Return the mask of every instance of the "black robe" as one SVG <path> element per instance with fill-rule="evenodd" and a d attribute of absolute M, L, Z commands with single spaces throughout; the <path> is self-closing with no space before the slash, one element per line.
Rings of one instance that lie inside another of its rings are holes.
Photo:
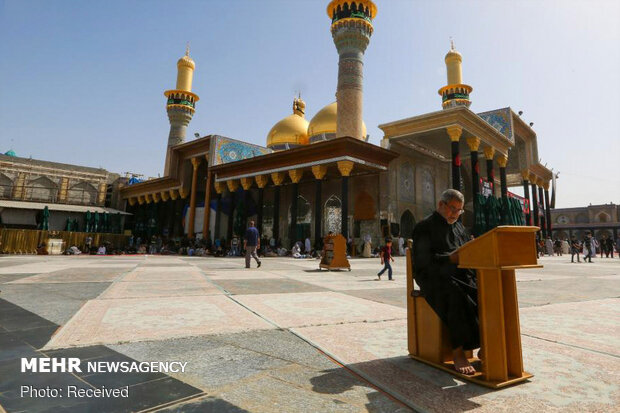
<path fill-rule="evenodd" d="M 413 232 L 413 267 L 416 281 L 430 306 L 448 328 L 453 349 L 461 347 L 466 350 L 470 350 L 480 347 L 477 301 L 477 291 L 475 271 L 466 269 L 459 269 L 456 264 L 450 262 L 449 255 L 455 250 L 468 241 L 468 236 L 463 225 L 459 221 L 451 225 L 436 211 L 432 215 L 417 224 Z"/>

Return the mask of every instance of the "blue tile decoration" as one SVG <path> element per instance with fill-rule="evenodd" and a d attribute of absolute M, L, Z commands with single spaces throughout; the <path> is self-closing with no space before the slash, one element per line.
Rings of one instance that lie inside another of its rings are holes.
<path fill-rule="evenodd" d="M 267 154 L 272 152 L 270 149 L 255 145 L 235 140 L 221 136 L 217 135 L 211 137 L 215 139 L 213 158 L 211 164 L 214 165 L 224 164 Z"/>
<path fill-rule="evenodd" d="M 512 142 L 514 143 L 514 131 L 512 118 L 510 106 L 505 108 L 498 109 L 477 114 L 480 117 L 496 129 Z"/>

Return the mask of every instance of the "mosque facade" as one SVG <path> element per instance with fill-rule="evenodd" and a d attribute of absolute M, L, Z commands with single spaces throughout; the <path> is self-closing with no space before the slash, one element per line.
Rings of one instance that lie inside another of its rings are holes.
<path fill-rule="evenodd" d="M 300 96 L 293 99 L 291 112 L 267 131 L 265 147 L 217 135 L 209 135 L 186 142 L 186 128 L 197 108 L 198 96 L 191 92 L 195 64 L 187 52 L 179 61 L 176 89 L 165 92 L 170 129 L 163 177 L 124 187 L 120 192 L 133 216 L 128 225 L 137 233 L 230 240 L 234 234 L 242 235 L 250 219 L 254 220 L 263 236 L 280 239 L 284 247 L 309 236 L 315 245 L 330 231 L 358 240 L 369 237 L 376 246 L 385 236 L 411 237 L 414 224 L 433 211 L 443 190 L 453 188 L 461 190 L 467 198 L 463 223 L 474 226 L 478 195 L 519 199 L 523 207 L 523 224 L 539 225 L 545 235 L 551 228 L 549 193 L 553 172 L 539 163 L 536 133 L 509 107 L 477 114 L 469 109 L 472 87 L 462 82 L 462 55 L 452 45 L 446 57 L 447 84 L 439 90 L 441 110 L 403 119 L 389 120 L 379 125 L 384 134 L 380 145 L 370 144 L 363 118 L 363 58 L 372 36 L 377 7 L 371 0 L 332 0 L 327 8 L 333 40 L 339 55 L 336 101 L 327 104 L 310 119 L 306 119 L 306 104 Z M 512 187 L 522 187 L 525 195 L 521 198 L 508 191 Z"/>

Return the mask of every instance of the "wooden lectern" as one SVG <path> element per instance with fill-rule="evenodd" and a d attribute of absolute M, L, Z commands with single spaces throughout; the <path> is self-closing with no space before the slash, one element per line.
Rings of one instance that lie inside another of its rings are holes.
<path fill-rule="evenodd" d="M 415 359 L 450 372 L 464 379 L 492 388 L 499 388 L 523 381 L 533 376 L 523 370 L 515 270 L 521 268 L 543 268 L 537 262 L 535 238 L 538 227 L 513 226 L 500 226 L 465 244 L 459 250 L 459 268 L 475 269 L 477 273 L 479 321 L 480 325 L 480 342 L 485 354 L 484 359 L 481 363 L 482 371 L 470 376 L 458 373 L 452 368 L 451 349 L 446 328 L 418 290 L 414 292 L 411 248 L 407 252 L 407 273 L 408 345 L 410 356 Z M 480 366 L 475 363 L 478 359 L 470 358 L 478 371 Z"/>

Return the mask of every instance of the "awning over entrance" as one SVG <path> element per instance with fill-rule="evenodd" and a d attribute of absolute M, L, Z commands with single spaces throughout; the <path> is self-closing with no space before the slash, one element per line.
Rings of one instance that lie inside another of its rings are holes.
<path fill-rule="evenodd" d="M 86 213 L 86 211 L 103 213 L 127 215 L 132 215 L 132 214 L 122 211 L 116 209 L 97 206 L 74 205 L 66 204 L 41 203 L 20 201 L 4 200 L 0 200 L 0 208 L 22 209 L 33 210 L 43 210 L 47 206 L 50 211 L 55 211 L 78 212 Z"/>

